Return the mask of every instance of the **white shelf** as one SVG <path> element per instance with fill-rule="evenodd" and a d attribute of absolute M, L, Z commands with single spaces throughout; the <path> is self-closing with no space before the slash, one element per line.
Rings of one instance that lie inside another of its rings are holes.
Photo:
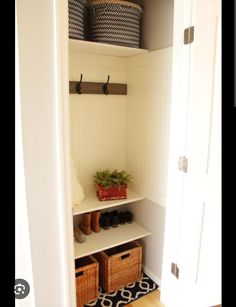
<path fill-rule="evenodd" d="M 84 200 L 78 205 L 74 205 L 73 208 L 73 215 L 77 215 L 80 214 L 97 210 L 106 209 L 111 207 L 118 206 L 129 203 L 144 199 L 144 198 L 135 192 L 129 189 L 128 188 L 128 192 L 127 199 L 116 200 L 108 201 L 99 201 L 96 195 L 95 191 L 90 191 L 86 196 Z"/>
<path fill-rule="evenodd" d="M 129 224 L 120 225 L 116 228 L 111 227 L 110 229 L 106 230 L 102 229 L 97 233 L 92 232 L 90 235 L 86 236 L 86 242 L 82 243 L 77 243 L 79 242 L 74 241 L 74 253 L 75 259 L 83 257 L 103 250 L 141 238 L 150 235 L 151 233 L 143 227 L 134 221 L 133 223 Z"/>
<path fill-rule="evenodd" d="M 149 51 L 146 49 L 135 48 L 106 44 L 100 43 L 81 40 L 69 39 L 69 50 L 71 51 L 75 51 L 85 53 L 90 53 L 94 54 L 105 55 L 121 57 L 128 57 L 141 54 L 143 53 L 147 53 Z"/>

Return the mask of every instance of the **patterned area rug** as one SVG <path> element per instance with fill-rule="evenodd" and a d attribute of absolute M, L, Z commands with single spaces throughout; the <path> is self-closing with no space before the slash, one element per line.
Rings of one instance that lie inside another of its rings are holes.
<path fill-rule="evenodd" d="M 87 307 L 91 306 L 96 307 L 121 307 L 126 305 L 159 288 L 158 287 L 158 285 L 144 273 L 142 273 L 142 279 L 139 281 L 135 283 L 129 285 L 110 294 L 105 293 L 103 289 L 99 287 L 100 294 L 99 298 L 95 301 L 89 304 L 85 305 Z"/>

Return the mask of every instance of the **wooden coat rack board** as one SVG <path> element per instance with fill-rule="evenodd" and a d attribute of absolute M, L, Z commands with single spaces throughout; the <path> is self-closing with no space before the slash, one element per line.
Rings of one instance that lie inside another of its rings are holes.
<path fill-rule="evenodd" d="M 69 93 L 72 94 L 95 94 L 116 95 L 127 95 L 127 84 L 108 83 L 109 81 L 109 75 L 108 78 L 107 83 L 87 82 L 82 81 L 82 74 L 81 76 L 81 80 L 79 81 L 69 81 Z"/>

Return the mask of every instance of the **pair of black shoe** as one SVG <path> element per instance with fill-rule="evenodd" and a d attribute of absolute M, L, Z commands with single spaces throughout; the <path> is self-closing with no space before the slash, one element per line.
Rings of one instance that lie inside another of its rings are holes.
<path fill-rule="evenodd" d="M 110 226 L 114 227 L 118 227 L 119 225 L 120 224 L 131 223 L 133 222 L 133 218 L 132 213 L 128 211 L 124 212 L 119 212 L 119 214 L 117 210 L 115 210 L 111 212 L 106 212 L 101 214 L 100 221 L 100 226 L 104 229 L 106 230 L 110 228 Z"/>
<path fill-rule="evenodd" d="M 102 213 L 100 219 L 100 225 L 103 229 L 107 230 L 108 229 L 112 226 L 113 227 L 118 227 L 119 224 L 118 219 L 118 213 L 115 209 L 115 211 Z"/>
<path fill-rule="evenodd" d="M 100 225 L 103 229 L 107 230 L 108 229 L 112 226 L 113 227 L 118 227 L 119 225 L 119 215 L 117 210 L 115 210 L 111 212 L 106 212 L 101 214 L 100 221 Z"/>
<path fill-rule="evenodd" d="M 119 222 L 120 224 L 131 223 L 133 222 L 133 216 L 131 212 L 130 211 L 126 211 L 124 212 L 120 212 L 119 215 Z"/>

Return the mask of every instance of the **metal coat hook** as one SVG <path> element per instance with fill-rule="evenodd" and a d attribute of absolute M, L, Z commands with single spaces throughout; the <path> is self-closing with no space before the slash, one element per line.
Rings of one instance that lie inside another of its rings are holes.
<path fill-rule="evenodd" d="M 76 86 L 76 90 L 79 95 L 83 93 L 81 90 L 81 83 L 83 78 L 83 74 L 80 75 L 80 80 L 77 84 Z"/>
<path fill-rule="evenodd" d="M 108 78 L 106 84 L 103 85 L 103 91 L 105 95 L 108 95 L 109 94 L 108 85 L 110 77 L 110 75 L 108 75 Z"/>

